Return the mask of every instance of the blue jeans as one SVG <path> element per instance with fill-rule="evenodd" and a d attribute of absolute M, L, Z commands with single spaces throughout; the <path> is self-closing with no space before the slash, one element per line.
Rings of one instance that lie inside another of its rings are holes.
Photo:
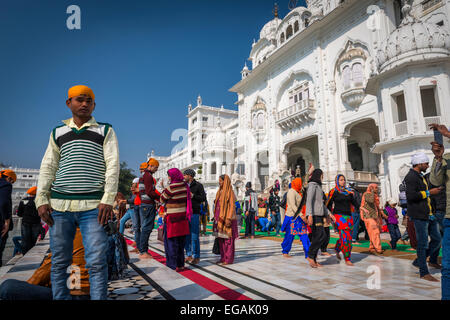
<path fill-rule="evenodd" d="M 155 205 L 149 204 L 141 204 L 139 212 L 140 214 L 141 229 L 140 232 L 140 241 L 139 239 L 140 248 L 138 247 L 141 254 L 148 252 L 148 244 L 149 238 L 154 227 L 155 218 L 156 214 L 156 210 Z"/>
<path fill-rule="evenodd" d="M 450 219 L 446 217 L 443 221 L 444 231 L 444 236 L 442 244 L 442 269 L 441 273 L 442 275 L 441 279 L 442 293 L 442 300 L 450 300 Z"/>
<path fill-rule="evenodd" d="M 439 228 L 441 235 L 442 238 L 444 234 L 444 226 L 443 224 L 445 215 L 446 215 L 445 211 L 438 211 L 438 209 L 435 213 L 435 216 L 439 224 Z"/>
<path fill-rule="evenodd" d="M 396 249 L 398 240 L 402 239 L 401 238 L 401 235 L 398 224 L 389 224 L 389 223 L 387 224 L 391 239 L 391 241 L 390 241 L 392 249 Z"/>
<path fill-rule="evenodd" d="M 90 295 L 92 300 L 107 300 L 108 269 L 107 260 L 108 238 L 103 226 L 98 223 L 98 209 L 80 212 L 63 212 L 53 211 L 52 216 L 54 223 L 49 229 L 50 235 L 50 249 L 52 253 L 51 278 L 53 297 L 54 300 L 72 300 L 67 284 L 67 280 L 69 276 L 67 272 L 68 268 L 72 263 L 73 247 L 73 241 L 77 226 L 79 226 L 81 231 L 83 245 L 85 250 L 86 269 L 89 269 Z"/>
<path fill-rule="evenodd" d="M 52 289 L 48 287 L 30 284 L 27 282 L 14 279 L 6 279 L 0 286 L 0 299 L 3 300 L 15 301 L 20 300 L 52 300 Z M 72 300 L 88 300 L 91 298 L 85 294 L 81 296 L 71 296 Z"/>
<path fill-rule="evenodd" d="M 21 240 L 22 242 L 22 237 L 20 236 L 14 236 L 12 240 L 14 244 L 13 258 L 16 254 L 24 252 L 23 251 L 22 248 Z"/>
<path fill-rule="evenodd" d="M 261 230 L 262 232 L 266 232 L 268 231 L 268 227 L 269 221 L 267 218 L 259 218 L 258 221 L 259 226 L 260 224 Z"/>
<path fill-rule="evenodd" d="M 419 267 L 421 278 L 429 273 L 426 260 L 429 255 L 430 259 L 430 263 L 437 263 L 441 242 L 441 236 L 438 227 L 438 223 L 435 217 L 432 217 L 428 220 L 422 220 L 413 218 L 414 225 L 416 233 L 417 241 L 417 258 L 416 260 Z M 429 235 L 431 239 L 429 243 L 428 241 Z"/>
<path fill-rule="evenodd" d="M 22 223 L 21 227 L 22 245 L 22 253 L 25 255 L 30 249 L 34 247 L 37 241 L 37 239 L 39 235 L 42 231 L 42 226 L 40 223 L 36 224 L 32 224 Z"/>
<path fill-rule="evenodd" d="M 186 256 L 196 258 L 200 258 L 200 242 L 199 238 L 200 230 L 200 214 L 193 214 L 191 220 L 189 224 L 190 228 L 190 234 L 186 236 L 185 251 L 186 249 Z"/>
<path fill-rule="evenodd" d="M 132 209 L 130 209 L 126 211 L 125 215 L 121 218 L 120 223 L 119 231 L 122 235 L 124 233 L 125 227 L 126 222 L 131 219 L 133 222 L 133 226 L 135 222 L 133 221 L 135 220 L 134 215 L 134 210 Z"/>
<path fill-rule="evenodd" d="M 353 220 L 354 224 L 352 234 L 352 239 L 353 241 L 357 241 L 359 240 L 358 236 L 359 234 L 360 218 L 360 214 L 359 209 L 357 212 L 353 212 L 352 215 Z"/>
<path fill-rule="evenodd" d="M 280 212 L 277 212 L 272 214 L 272 220 L 270 224 L 269 229 L 270 231 L 270 228 L 275 227 L 276 235 L 279 235 L 281 227 L 281 216 Z"/>
<path fill-rule="evenodd" d="M 134 207 L 134 214 L 133 227 L 134 235 L 136 246 L 140 253 L 141 252 L 142 252 L 140 245 L 141 228 L 140 209 L 140 205 Z"/>
<path fill-rule="evenodd" d="M 252 236 L 256 235 L 255 234 L 255 214 L 253 213 L 249 213 L 248 216 L 245 217 L 245 225 L 246 223 L 245 230 L 245 237 Z"/>

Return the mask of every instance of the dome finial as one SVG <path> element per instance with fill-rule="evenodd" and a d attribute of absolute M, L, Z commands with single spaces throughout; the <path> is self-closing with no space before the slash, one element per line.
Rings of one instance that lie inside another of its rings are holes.
<path fill-rule="evenodd" d="M 199 93 L 197 100 L 197 106 L 201 106 L 202 104 L 202 99 Z"/>
<path fill-rule="evenodd" d="M 276 2 L 274 6 L 273 13 L 275 18 L 278 18 L 278 10 L 279 8 L 277 3 Z"/>

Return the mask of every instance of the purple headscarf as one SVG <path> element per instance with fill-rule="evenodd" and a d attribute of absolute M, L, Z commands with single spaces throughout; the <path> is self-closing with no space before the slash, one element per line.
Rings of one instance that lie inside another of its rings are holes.
<path fill-rule="evenodd" d="M 171 184 L 174 183 L 184 182 L 187 189 L 187 205 L 186 216 L 190 222 L 193 214 L 192 204 L 191 197 L 191 193 L 189 185 L 185 182 L 184 181 L 184 177 L 182 173 L 179 169 L 175 168 L 173 168 L 168 170 L 168 175 L 171 179 Z"/>

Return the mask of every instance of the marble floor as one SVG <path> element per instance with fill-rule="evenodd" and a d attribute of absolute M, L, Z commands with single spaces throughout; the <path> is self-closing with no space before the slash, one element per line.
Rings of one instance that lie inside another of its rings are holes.
<path fill-rule="evenodd" d="M 338 261 L 334 254 L 330 257 L 320 256 L 318 260 L 325 267 L 314 269 L 310 268 L 304 256 L 301 244 L 296 240 L 293 245 L 290 259 L 282 257 L 280 242 L 264 239 L 236 239 L 236 252 L 234 264 L 225 266 L 215 264 L 219 257 L 211 253 L 214 239 L 212 236 L 201 237 L 201 262 L 197 265 L 185 265 L 192 271 L 251 299 L 260 300 L 272 299 L 295 300 L 439 300 L 441 296 L 440 282 L 430 282 L 419 278 L 418 268 L 413 267 L 410 260 L 389 257 L 375 256 L 356 252 L 352 254 L 353 267 L 346 266 L 343 261 Z M 147 277 L 158 284 L 161 290 L 171 294 L 174 299 L 223 299 L 198 284 L 154 259 L 139 261 L 137 256 L 133 256 L 136 266 L 145 271 Z M 164 257 L 164 245 L 156 239 L 156 232 L 152 232 L 149 243 L 151 252 Z M 430 271 L 437 279 L 441 278 L 440 270 L 430 269 Z M 146 295 L 140 290 L 129 294 Z"/>

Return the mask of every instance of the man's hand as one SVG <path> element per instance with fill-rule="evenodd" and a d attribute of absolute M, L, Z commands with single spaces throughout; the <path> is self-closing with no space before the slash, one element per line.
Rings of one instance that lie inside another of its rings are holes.
<path fill-rule="evenodd" d="M 113 207 L 110 205 L 103 204 L 101 203 L 98 207 L 99 212 L 98 215 L 98 220 L 99 224 L 103 225 L 107 223 L 109 219 L 110 220 L 111 220 L 113 216 Z"/>
<path fill-rule="evenodd" d="M 49 227 L 53 226 L 54 222 L 51 216 L 51 214 L 53 211 L 50 206 L 51 205 L 45 204 L 47 205 L 43 205 L 38 208 L 38 213 L 41 220 L 45 222 Z"/>
<path fill-rule="evenodd" d="M 311 215 L 307 217 L 307 224 L 311 227 L 313 223 L 313 219 L 312 215 Z"/>
<path fill-rule="evenodd" d="M 443 187 L 438 187 L 440 188 L 433 188 L 429 190 L 430 195 L 436 195 L 440 193 L 443 189 Z"/>
<path fill-rule="evenodd" d="M 329 215 L 329 216 L 334 223 L 336 223 L 336 219 L 334 215 L 332 214 Z"/>
<path fill-rule="evenodd" d="M 448 138 L 450 138 L 450 132 L 445 125 L 440 125 L 438 124 L 434 123 L 429 125 L 431 130 L 437 130 L 444 136 Z"/>
<path fill-rule="evenodd" d="M 1 232 L 1 238 L 3 238 L 5 236 L 9 229 L 9 226 L 5 224 L 3 227 L 3 228 Z"/>
<path fill-rule="evenodd" d="M 439 144 L 436 142 L 431 142 L 430 144 L 432 145 L 432 149 L 431 149 L 437 160 L 441 160 L 444 153 L 444 146 Z"/>

